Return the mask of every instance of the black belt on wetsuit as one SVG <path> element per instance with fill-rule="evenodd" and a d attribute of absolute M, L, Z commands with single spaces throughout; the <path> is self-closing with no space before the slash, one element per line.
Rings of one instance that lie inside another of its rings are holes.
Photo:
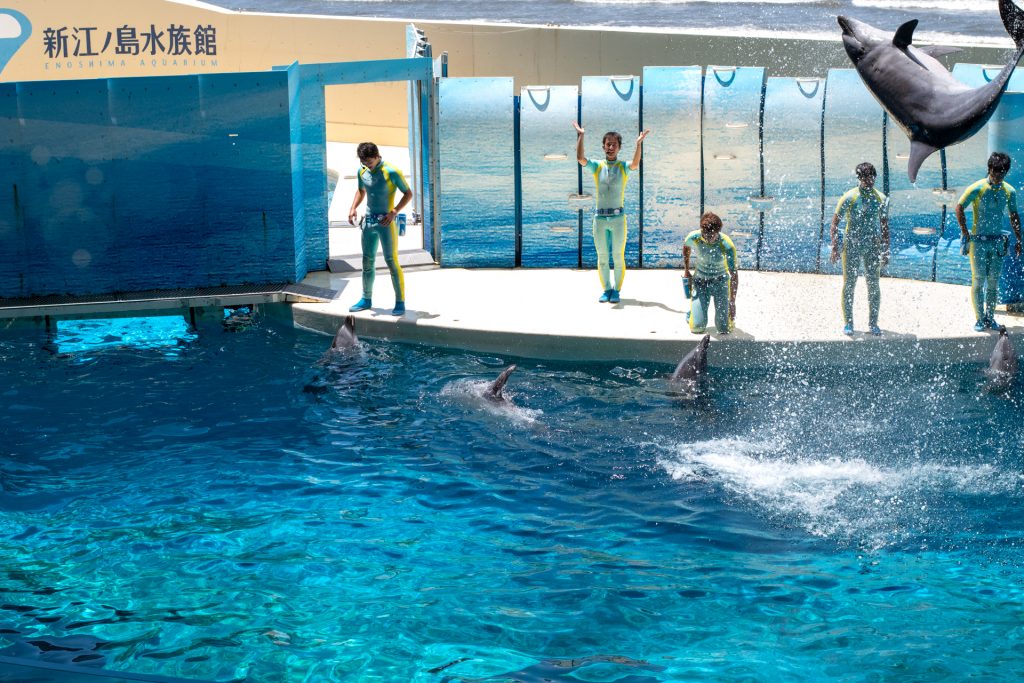
<path fill-rule="evenodd" d="M 691 284 L 696 287 L 707 287 L 716 284 L 725 279 L 729 278 L 729 273 L 723 273 L 725 274 L 710 278 L 706 278 L 692 277 Z"/>
<path fill-rule="evenodd" d="M 969 235 L 969 241 L 984 242 L 993 242 L 997 241 L 1008 240 L 1008 236 L 1003 234 L 999 234 L 997 235 Z"/>
<path fill-rule="evenodd" d="M 388 216 L 387 212 L 382 214 L 370 214 L 370 216 L 376 224 L 381 224 L 383 220 Z"/>
<path fill-rule="evenodd" d="M 618 207 L 616 208 L 603 209 L 599 208 L 595 210 L 595 215 L 598 217 L 613 217 L 625 214 L 624 213 L 624 207 Z"/>

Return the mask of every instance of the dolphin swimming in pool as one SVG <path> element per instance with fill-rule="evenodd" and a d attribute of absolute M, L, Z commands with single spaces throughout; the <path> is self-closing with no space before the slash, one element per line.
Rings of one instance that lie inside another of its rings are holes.
<path fill-rule="evenodd" d="M 701 376 L 706 373 L 707 365 L 707 352 L 710 342 L 710 335 L 706 334 L 691 351 L 684 356 L 670 377 L 672 383 L 694 382 Z"/>
<path fill-rule="evenodd" d="M 991 355 L 989 365 L 985 372 L 986 376 L 989 378 L 988 391 L 1004 391 L 1012 385 L 1017 374 L 1019 364 L 1015 350 L 1006 331 L 1002 330 Z"/>
<path fill-rule="evenodd" d="M 347 315 L 341 325 L 338 329 L 331 345 L 331 350 L 340 350 L 352 348 L 358 345 L 358 339 L 355 332 L 355 318 L 351 315 Z"/>
<path fill-rule="evenodd" d="M 894 34 L 889 34 L 867 24 L 844 16 L 838 17 L 845 49 L 867 88 L 911 140 L 911 152 L 908 164 L 908 175 L 911 182 L 915 182 L 918 171 L 926 158 L 936 151 L 969 138 L 984 126 L 992 114 L 1024 49 L 1024 12 L 1010 0 L 999 0 L 999 11 L 1003 24 L 1016 46 L 1008 62 L 991 82 L 977 88 L 970 88 L 955 79 L 936 57 L 958 50 L 932 46 L 918 48 L 911 44 L 917 20 L 911 20 L 900 26 Z"/>
<path fill-rule="evenodd" d="M 503 390 L 511 374 L 517 367 L 514 363 L 503 370 L 494 382 L 484 391 L 483 396 L 488 400 L 497 403 L 503 403 L 507 402 L 503 394 Z"/>

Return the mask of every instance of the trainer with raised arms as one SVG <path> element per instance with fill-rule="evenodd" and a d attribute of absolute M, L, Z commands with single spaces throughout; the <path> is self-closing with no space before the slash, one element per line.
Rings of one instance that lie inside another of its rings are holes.
<path fill-rule="evenodd" d="M 604 134 L 602 142 L 605 159 L 600 161 L 589 160 L 584 153 L 584 129 L 574 120 L 572 124 L 577 133 L 577 162 L 593 175 L 596 188 L 596 207 L 593 222 L 593 236 L 598 259 L 597 268 L 603 291 L 598 302 L 618 303 L 625 273 L 624 255 L 626 242 L 627 224 L 624 206 L 624 195 L 629 173 L 638 169 L 641 161 L 643 141 L 650 131 L 645 129 L 638 135 L 632 160 L 628 165 L 617 158 L 622 145 L 622 137 L 618 132 L 611 131 Z M 609 256 L 614 270 L 614 282 L 610 279 Z"/>

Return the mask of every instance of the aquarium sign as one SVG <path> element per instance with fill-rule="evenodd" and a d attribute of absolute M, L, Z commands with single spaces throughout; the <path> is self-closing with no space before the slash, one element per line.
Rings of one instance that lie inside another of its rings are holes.
<path fill-rule="evenodd" d="M 143 67 L 217 67 L 218 58 L 217 27 L 211 24 L 190 25 L 171 23 L 165 26 L 153 24 L 138 26 L 123 25 L 109 30 L 95 26 L 49 26 L 39 32 L 42 51 L 46 59 L 43 68 L 50 70 Z"/>

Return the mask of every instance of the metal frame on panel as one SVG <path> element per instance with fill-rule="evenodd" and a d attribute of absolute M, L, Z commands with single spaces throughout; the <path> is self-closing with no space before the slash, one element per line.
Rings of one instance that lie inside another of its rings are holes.
<path fill-rule="evenodd" d="M 603 159 L 603 153 L 601 149 L 602 137 L 607 131 L 617 131 L 622 135 L 623 145 L 618 158 L 629 164 L 633 157 L 636 138 L 639 132 L 640 85 L 637 76 L 623 75 L 606 76 L 586 76 L 582 78 L 580 113 L 582 125 L 587 131 L 584 150 L 588 158 Z M 632 172 L 626 188 L 624 207 L 627 218 L 627 238 L 625 254 L 626 267 L 639 266 L 640 238 L 640 203 L 639 198 L 641 182 L 639 172 Z M 584 210 L 582 223 L 581 246 L 583 267 L 592 268 L 596 266 L 596 252 L 592 236 L 592 215 Z M 581 192 L 590 194 L 594 192 L 593 179 L 583 173 L 581 183 Z"/>
<path fill-rule="evenodd" d="M 824 208 L 823 237 L 821 245 L 821 272 L 841 273 L 841 262 L 830 263 L 831 243 L 827 232 L 837 203 L 846 191 L 858 184 L 854 169 L 860 162 L 870 161 L 880 174 L 876 185 L 883 190 L 885 178 L 884 111 L 866 88 L 854 69 L 831 69 L 827 75 L 823 121 L 823 178 Z"/>
<path fill-rule="evenodd" d="M 569 123 L 577 118 L 578 90 L 575 86 L 526 86 L 521 91 L 519 111 L 521 212 L 521 265 L 525 267 L 576 267 L 579 259 L 578 210 L 570 205 L 569 196 L 576 193 L 580 167 L 575 158 L 575 135 Z"/>
<path fill-rule="evenodd" d="M 764 109 L 764 149 L 765 197 L 761 204 L 764 218 L 764 233 L 760 263 L 761 269 L 796 272 L 816 272 L 820 267 L 819 259 L 823 216 L 821 143 L 825 84 L 823 79 L 810 78 L 773 77 L 767 80 Z"/>
<path fill-rule="evenodd" d="M 643 218 L 641 247 L 644 267 L 680 267 L 682 244 L 687 234 L 698 227 L 701 210 L 702 185 L 701 120 L 703 74 L 701 66 L 683 67 L 644 67 L 642 113 L 644 127 L 653 131 L 644 149 L 642 193 Z"/>
<path fill-rule="evenodd" d="M 764 194 L 762 157 L 762 117 L 765 86 L 765 69 L 758 67 L 709 66 L 705 74 L 702 128 L 704 156 L 704 210 L 718 214 L 724 222 L 723 231 L 734 240 L 741 268 L 759 269 L 764 216 L 755 200 Z"/>

